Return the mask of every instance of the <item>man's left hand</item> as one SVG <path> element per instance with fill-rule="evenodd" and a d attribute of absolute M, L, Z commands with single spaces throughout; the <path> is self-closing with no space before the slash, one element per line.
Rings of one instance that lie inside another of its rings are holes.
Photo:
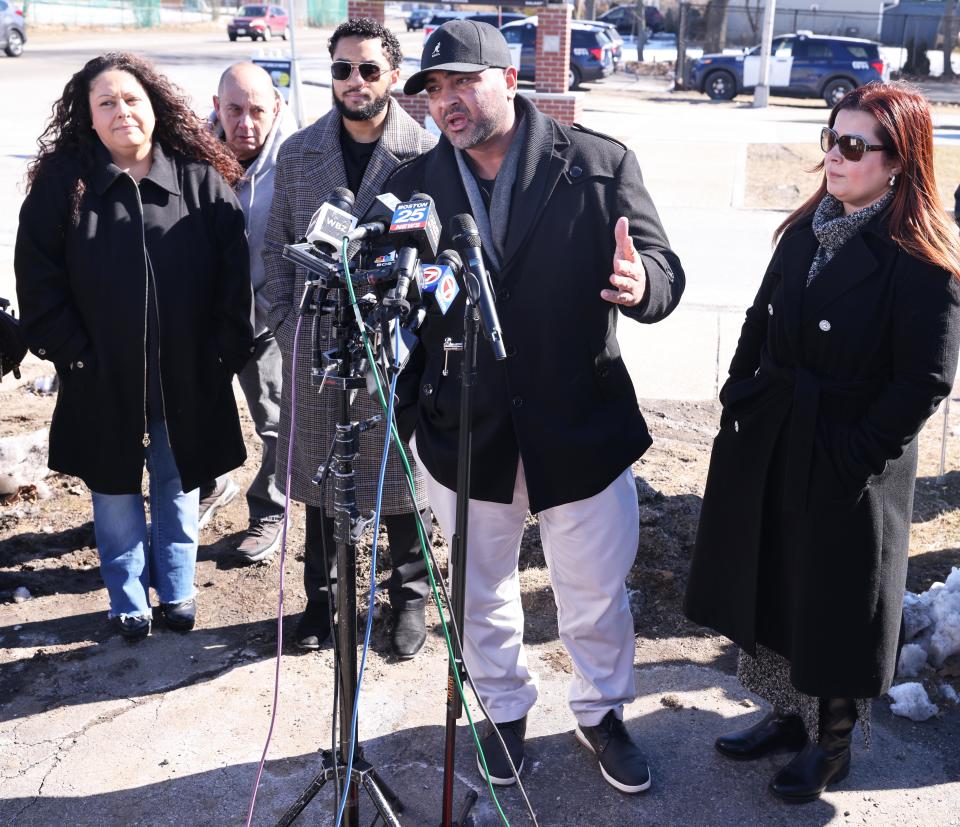
<path fill-rule="evenodd" d="M 640 257 L 634 247 L 629 231 L 629 220 L 625 217 L 620 217 L 615 227 L 616 248 L 613 260 L 613 272 L 610 277 L 610 283 L 615 289 L 603 289 L 600 296 L 606 301 L 626 307 L 633 307 L 639 304 L 644 298 L 647 280 L 644 266 Z"/>

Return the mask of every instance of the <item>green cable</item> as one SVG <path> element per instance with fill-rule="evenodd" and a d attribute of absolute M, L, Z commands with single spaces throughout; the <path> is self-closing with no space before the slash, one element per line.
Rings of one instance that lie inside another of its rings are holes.
<path fill-rule="evenodd" d="M 484 769 L 487 786 L 503 824 L 509 827 L 509 822 L 494 791 L 484 753 L 466 699 L 463 687 L 456 664 L 456 660 L 432 566 L 426 547 L 427 542 L 421 519 L 417 519 L 416 524 L 422 552 L 424 557 L 434 599 L 438 609 L 452 671 L 463 707 Z M 355 318 L 360 330 L 367 357 L 373 369 L 380 404 L 386 414 L 389 410 L 376 364 L 354 291 L 348 261 L 348 239 L 344 237 L 342 245 L 342 258 L 346 284 Z M 392 436 L 403 464 L 409 491 L 416 510 L 416 497 L 413 473 L 394 422 L 390 423 Z"/>

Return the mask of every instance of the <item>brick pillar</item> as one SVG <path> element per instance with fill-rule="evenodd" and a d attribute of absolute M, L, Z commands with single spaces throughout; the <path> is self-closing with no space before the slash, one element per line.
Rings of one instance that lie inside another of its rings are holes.
<path fill-rule="evenodd" d="M 535 74 L 535 87 L 537 92 L 548 93 L 565 93 L 568 89 L 568 80 L 571 34 L 571 8 L 566 2 L 561 5 L 547 5 L 538 10 Z"/>
<path fill-rule="evenodd" d="M 383 2 L 376 2 L 376 0 L 348 0 L 347 9 L 347 15 L 349 19 L 362 17 L 367 18 L 371 18 L 380 23 L 381 25 L 385 23 L 385 7 Z"/>

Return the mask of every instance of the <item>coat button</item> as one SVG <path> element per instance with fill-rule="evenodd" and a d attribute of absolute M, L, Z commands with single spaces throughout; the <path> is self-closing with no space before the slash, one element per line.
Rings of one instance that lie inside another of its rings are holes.
<path fill-rule="evenodd" d="M 768 304 L 767 311 L 768 309 L 768 314 L 772 316 L 773 314 L 773 308 L 772 304 Z"/>
<path fill-rule="evenodd" d="M 819 329 L 824 332 L 829 332 L 831 329 L 831 324 L 828 320 L 824 319 L 819 322 Z"/>
<path fill-rule="evenodd" d="M 47 351 L 43 348 L 39 348 L 37 352 L 39 356 L 45 356 Z"/>
<path fill-rule="evenodd" d="M 599 377 L 604 378 L 608 376 L 610 371 L 608 366 L 601 366 L 597 372 Z"/>
<path fill-rule="evenodd" d="M 508 301 L 511 296 L 509 289 L 503 289 L 497 292 L 497 299 L 501 301 Z"/>
<path fill-rule="evenodd" d="M 576 165 L 571 167 L 569 173 L 571 178 L 577 178 L 581 176 L 583 171 L 581 167 Z"/>
<path fill-rule="evenodd" d="M 76 368 L 81 369 L 83 369 L 85 365 L 83 361 L 82 360 L 78 360 L 75 364 Z"/>
<path fill-rule="evenodd" d="M 518 352 L 516 346 L 511 345 L 506 348 L 506 356 L 511 357 L 516 356 L 517 352 Z"/>
<path fill-rule="evenodd" d="M 433 394 L 433 389 L 432 384 L 424 384 L 422 390 L 424 395 L 428 396 Z"/>
<path fill-rule="evenodd" d="M 738 433 L 740 429 L 738 420 L 734 420 L 734 431 Z"/>
<path fill-rule="evenodd" d="M 515 408 L 519 408 L 523 406 L 524 402 L 523 398 L 519 396 L 513 397 L 512 403 Z"/>
<path fill-rule="evenodd" d="M 255 346 L 251 346 L 249 349 L 250 354 L 255 352 Z"/>

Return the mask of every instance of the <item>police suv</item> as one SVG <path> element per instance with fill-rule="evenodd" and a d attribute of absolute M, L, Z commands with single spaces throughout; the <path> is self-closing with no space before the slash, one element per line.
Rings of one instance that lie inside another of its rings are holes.
<path fill-rule="evenodd" d="M 802 97 L 822 97 L 831 108 L 850 90 L 871 81 L 886 81 L 889 74 L 879 53 L 878 44 L 865 39 L 816 35 L 806 32 L 778 36 L 773 39 L 769 67 L 769 84 L 771 93 Z M 761 46 L 757 46 L 742 54 L 705 54 L 694 63 L 690 78 L 692 87 L 714 99 L 730 100 L 740 93 L 751 91 L 759 82 Z"/>

